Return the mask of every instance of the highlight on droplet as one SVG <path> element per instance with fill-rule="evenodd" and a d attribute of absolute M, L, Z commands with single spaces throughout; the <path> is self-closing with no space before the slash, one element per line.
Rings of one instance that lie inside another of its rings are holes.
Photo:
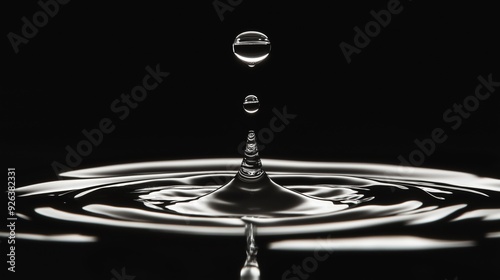
<path fill-rule="evenodd" d="M 232 46 L 233 52 L 238 59 L 245 63 L 248 67 L 253 67 L 257 64 L 265 60 L 268 56 L 270 52 L 271 48 L 271 44 L 267 36 L 261 32 L 253 31 L 245 31 L 247 32 L 240 33 L 235 39 Z"/>

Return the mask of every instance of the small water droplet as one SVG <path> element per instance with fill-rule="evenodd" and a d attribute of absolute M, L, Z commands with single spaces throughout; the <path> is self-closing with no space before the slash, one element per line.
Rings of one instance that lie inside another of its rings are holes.
<path fill-rule="evenodd" d="M 259 100 L 258 99 L 255 95 L 248 95 L 247 97 L 246 95 L 243 105 L 243 107 L 246 112 L 251 114 L 255 113 L 259 110 L 260 104 Z"/>
<path fill-rule="evenodd" d="M 233 52 L 237 58 L 244 62 L 247 66 L 252 67 L 266 59 L 270 52 L 271 48 L 271 44 L 267 36 L 261 32 L 253 31 L 248 31 L 240 34 L 236 37 L 233 43 Z"/>

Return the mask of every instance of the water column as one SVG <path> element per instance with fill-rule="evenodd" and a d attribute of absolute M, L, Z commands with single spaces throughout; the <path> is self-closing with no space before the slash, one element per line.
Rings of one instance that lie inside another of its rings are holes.
<path fill-rule="evenodd" d="M 265 34 L 254 31 L 249 31 L 239 34 L 235 39 L 233 45 L 233 52 L 237 58 L 251 68 L 266 59 L 269 54 L 271 47 L 270 42 Z M 251 129 L 248 134 L 247 144 L 245 150 L 245 156 L 241 165 L 238 175 L 242 179 L 257 179 L 264 174 L 262 170 L 254 133 Z M 260 279 L 260 272 L 256 257 L 257 253 L 257 249 L 254 238 L 254 225 L 250 222 L 246 222 L 246 226 L 245 230 L 247 241 L 247 258 L 241 272 L 241 280 L 256 280 Z M 248 95 L 245 99 L 243 105 L 245 112 L 251 115 L 257 112 L 260 105 L 258 99 L 255 95 Z"/>
<path fill-rule="evenodd" d="M 240 273 L 240 280 L 256 280 L 260 279 L 260 271 L 257 260 L 257 253 L 258 249 L 255 242 L 254 236 L 255 228 L 254 224 L 250 222 L 246 222 L 245 229 L 245 234 L 247 242 L 247 246 L 246 251 L 247 256 L 243 267 Z"/>

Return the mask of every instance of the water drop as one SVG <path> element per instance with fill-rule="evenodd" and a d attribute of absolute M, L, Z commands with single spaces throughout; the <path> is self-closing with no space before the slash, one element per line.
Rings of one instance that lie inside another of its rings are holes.
<path fill-rule="evenodd" d="M 248 95 L 247 97 L 246 95 L 243 105 L 244 111 L 251 114 L 255 113 L 259 110 L 260 104 L 259 100 L 258 99 L 255 95 Z"/>
<path fill-rule="evenodd" d="M 259 280 L 260 278 L 260 270 L 258 267 L 250 266 L 244 266 L 241 271 L 240 274 L 240 279 L 243 280 Z"/>
<path fill-rule="evenodd" d="M 236 37 L 233 43 L 233 52 L 237 58 L 244 62 L 247 66 L 252 67 L 266 59 L 270 52 L 271 48 L 271 44 L 267 36 L 261 32 L 253 31 L 248 31 L 240 34 Z"/>

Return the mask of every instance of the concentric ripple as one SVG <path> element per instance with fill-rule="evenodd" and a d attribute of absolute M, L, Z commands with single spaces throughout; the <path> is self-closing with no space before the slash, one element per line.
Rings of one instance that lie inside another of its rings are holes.
<path fill-rule="evenodd" d="M 205 215 L 197 210 L 197 214 L 185 213 L 186 208 L 176 207 L 184 202 L 196 200 L 215 192 L 234 178 L 241 159 L 226 158 L 149 162 L 116 165 L 73 171 L 62 174 L 64 180 L 43 183 L 19 188 L 18 200 L 20 205 L 31 205 L 20 210 L 20 216 L 32 223 L 41 220 L 63 225 L 57 234 L 75 234 L 81 225 L 129 229 L 143 229 L 164 232 L 203 235 L 244 236 L 245 220 L 257 226 L 259 236 L 292 236 L 300 234 L 334 234 L 347 237 L 369 230 L 370 234 L 381 236 L 415 236 L 437 240 L 452 238 L 460 244 L 476 244 L 477 239 L 497 239 L 500 235 L 500 180 L 489 178 L 481 178 L 471 174 L 451 171 L 364 163 L 338 163 L 271 160 L 262 160 L 267 173 L 272 180 L 290 191 L 329 205 L 328 212 L 297 208 L 293 211 L 306 211 L 301 215 L 282 211 L 278 213 L 259 213 L 259 199 L 254 199 L 256 213 L 237 215 L 238 197 L 234 197 L 230 212 L 215 212 Z M 275 201 L 277 205 L 287 201 Z M 438 233 L 432 228 L 439 228 Z"/>

